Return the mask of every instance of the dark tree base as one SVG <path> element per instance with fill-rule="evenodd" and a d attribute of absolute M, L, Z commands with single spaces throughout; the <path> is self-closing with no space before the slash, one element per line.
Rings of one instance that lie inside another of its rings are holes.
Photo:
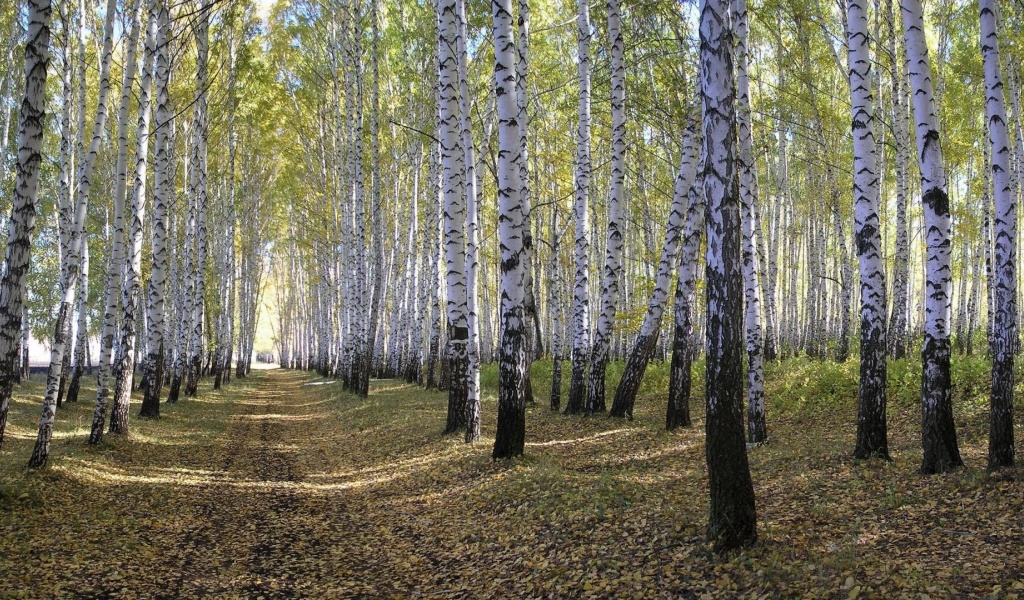
<path fill-rule="evenodd" d="M 617 388 L 610 413 L 612 417 L 632 419 L 636 396 L 645 372 L 647 365 L 656 345 L 658 336 L 656 331 L 655 335 L 638 337 Z"/>
<path fill-rule="evenodd" d="M 597 360 L 592 360 L 588 396 L 587 414 L 602 414 L 607 411 L 605 399 L 605 375 L 607 363 L 607 359 L 601 359 Z"/>
<path fill-rule="evenodd" d="M 180 376 L 174 375 L 171 379 L 168 396 L 166 402 L 169 403 L 175 403 L 179 400 L 182 382 Z"/>
<path fill-rule="evenodd" d="M 550 398 L 550 411 L 557 412 L 560 410 L 561 396 L 562 357 L 556 355 L 553 360 L 552 373 L 552 382 Z"/>
<path fill-rule="evenodd" d="M 586 412 L 587 398 L 587 362 L 585 356 L 579 356 L 580 353 L 574 352 L 572 364 L 572 370 L 570 378 L 570 389 L 564 414 L 569 415 L 581 415 Z"/>
<path fill-rule="evenodd" d="M 448 412 L 444 434 L 447 435 L 465 431 L 468 423 L 467 404 L 468 388 L 467 384 L 468 360 L 466 354 L 465 340 L 457 341 L 450 341 L 449 359 L 444 362 L 449 365 L 447 370 L 448 380 Z M 455 347 L 456 343 L 461 347 Z"/>
<path fill-rule="evenodd" d="M 1014 382 L 1013 362 L 1014 353 L 1008 349 L 997 353 L 993 362 L 992 379 L 992 389 L 990 403 L 990 427 L 988 461 L 987 468 L 991 471 L 1014 466 L 1013 394 Z"/>
<path fill-rule="evenodd" d="M 923 458 L 920 473 L 927 474 L 947 473 L 963 466 L 958 447 L 957 436 L 952 411 L 950 392 L 951 377 L 950 372 L 950 343 L 948 339 L 939 340 L 926 335 L 922 355 L 923 366 L 922 381 L 922 438 Z"/>

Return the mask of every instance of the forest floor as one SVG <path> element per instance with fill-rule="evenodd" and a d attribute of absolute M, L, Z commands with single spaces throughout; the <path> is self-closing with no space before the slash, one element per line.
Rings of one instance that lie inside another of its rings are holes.
<path fill-rule="evenodd" d="M 840 365 L 800 359 L 773 366 L 768 375 L 770 444 L 749 451 L 757 501 L 760 542 L 748 550 L 715 557 L 704 542 L 707 497 L 700 387 L 695 392 L 695 427 L 671 433 L 662 430 L 667 366 L 653 363 L 637 401 L 636 421 L 566 417 L 547 410 L 550 362 L 536 365 L 533 377 L 544 399 L 528 409 L 526 457 L 505 463 L 490 460 L 495 411 L 493 366 L 484 372 L 483 441 L 472 446 L 442 434 L 446 396 L 394 381 L 374 381 L 368 401 L 340 393 L 340 384 L 295 371 L 259 371 L 214 393 L 205 382 L 199 397 L 164 406 L 160 421 L 132 420 L 132 436 L 86 445 L 92 397 L 83 389 L 83 402 L 61 407 L 50 466 L 41 472 L 26 471 L 41 384 L 27 383 L 16 395 L 0 466 L 0 597 L 95 597 L 624 598 L 778 597 L 865 598 L 1024 597 L 1024 484 L 1017 471 L 989 474 L 983 470 L 987 445 L 986 364 L 982 359 L 958 360 L 954 371 L 957 426 L 966 468 L 946 476 L 919 476 L 918 371 L 901 360 L 890 369 L 890 437 L 894 462 L 851 460 L 855 426 L 856 360 Z M 1017 403 L 1018 440 L 1024 415 Z M 611 365 L 610 381 L 622 366 Z"/>

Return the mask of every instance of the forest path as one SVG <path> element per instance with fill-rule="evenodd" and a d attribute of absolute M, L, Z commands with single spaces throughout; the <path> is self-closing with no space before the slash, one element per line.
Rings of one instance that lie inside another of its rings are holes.
<path fill-rule="evenodd" d="M 891 425 L 893 463 L 858 463 L 849 458 L 855 380 L 851 375 L 847 404 L 820 402 L 818 408 L 774 413 L 772 443 L 749 453 L 758 501 L 760 543 L 753 549 L 721 559 L 710 556 L 704 544 L 707 496 L 701 409 L 695 401 L 695 427 L 665 433 L 659 392 L 643 397 L 632 422 L 602 417 L 573 418 L 553 413 L 542 403 L 528 408 L 526 456 L 512 461 L 492 461 L 496 371 L 489 365 L 484 372 L 482 439 L 477 445 L 443 434 L 447 395 L 394 380 L 373 381 L 366 400 L 341 391 L 341 383 L 299 371 L 260 370 L 217 391 L 204 379 L 198 397 L 163 406 L 160 421 L 133 419 L 130 438 L 107 437 L 98 447 L 86 444 L 92 410 L 89 401 L 64 406 L 59 413 L 50 469 L 29 472 L 23 465 L 31 452 L 42 382 L 20 388 L 0 461 L 0 598 L 625 598 L 776 597 L 809 596 L 903 598 L 1024 597 L 1024 478 L 1017 472 L 989 475 L 976 466 L 944 477 L 919 477 L 918 403 L 894 401 Z M 983 465 L 988 412 L 981 402 L 957 405 L 964 422 L 962 451 L 971 465 Z M 787 366 L 810 398 L 818 380 L 797 370 L 803 364 L 816 375 L 823 363 L 808 361 Z"/>
<path fill-rule="evenodd" d="M 367 530 L 358 522 L 360 511 L 351 509 L 343 486 L 320 485 L 323 454 L 341 451 L 324 431 L 338 425 L 323 405 L 329 401 L 309 389 L 308 374 L 270 369 L 252 393 L 234 403 L 238 410 L 229 417 L 228 428 L 208 458 L 225 480 L 198 487 L 182 507 L 190 515 L 173 548 L 179 549 L 176 587 L 168 596 L 181 597 L 237 596 L 242 597 L 309 597 L 327 594 L 375 595 L 375 587 L 361 584 L 362 576 L 351 576 L 362 570 L 376 571 L 382 559 L 377 545 L 357 543 L 361 531 Z M 340 579 L 346 582 L 345 591 L 331 584 Z M 341 385 L 335 381 L 332 392 Z"/>

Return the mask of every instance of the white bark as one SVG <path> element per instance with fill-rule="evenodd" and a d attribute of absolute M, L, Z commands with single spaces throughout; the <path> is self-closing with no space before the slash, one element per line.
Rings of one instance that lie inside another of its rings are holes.
<path fill-rule="evenodd" d="M 924 449 L 922 472 L 927 474 L 948 471 L 962 464 L 958 448 L 952 414 L 950 383 L 950 351 L 949 336 L 951 304 L 950 242 L 951 228 L 947 190 L 927 45 L 924 33 L 923 11 L 920 0 L 901 0 L 906 53 L 912 96 L 927 244 L 925 317 L 924 330 L 922 399 L 923 407 L 922 438 Z"/>
<path fill-rule="evenodd" d="M 625 182 L 625 83 L 624 42 L 622 37 L 620 8 L 618 0 L 607 0 L 608 34 L 610 46 L 612 135 L 611 179 L 609 185 L 609 220 L 601 292 L 601 306 L 591 356 L 590 386 L 588 396 L 588 413 L 601 412 L 605 410 L 604 378 L 606 365 L 608 361 L 619 294 L 619 283 L 622 267 L 624 214 L 623 205 Z"/>
<path fill-rule="evenodd" d="M 118 303 L 120 296 L 120 276 L 124 261 L 125 202 L 127 189 L 128 165 L 128 129 L 129 107 L 137 63 L 136 59 L 142 6 L 141 0 L 134 0 L 131 9 L 131 23 L 126 52 L 117 125 L 117 152 L 113 206 L 114 210 L 112 238 L 105 279 L 104 308 L 103 323 L 100 344 L 100 357 L 98 366 L 96 403 L 89 442 L 94 444 L 100 442 L 102 438 L 110 392 L 108 379 L 111 367 L 111 359 L 117 322 Z"/>
<path fill-rule="evenodd" d="M 575 273 L 573 296 L 572 372 L 566 414 L 578 414 L 585 411 L 588 389 L 587 385 L 588 365 L 590 354 L 590 259 L 590 229 L 588 200 L 591 169 L 590 147 L 591 89 L 590 57 L 591 29 L 589 11 L 589 0 L 578 0 L 577 27 L 577 52 L 578 56 L 577 73 L 579 83 L 577 140 L 574 176 L 574 194 L 573 215 L 575 231 L 574 255 Z"/>
<path fill-rule="evenodd" d="M 852 104 L 851 117 L 854 155 L 853 162 L 853 184 L 855 227 L 861 286 L 860 357 L 860 375 L 857 442 L 854 454 L 857 458 L 888 457 L 886 418 L 886 289 L 880 230 L 880 189 L 877 165 L 871 66 L 866 9 L 861 0 L 847 0 L 847 35 L 849 76 Z"/>
<path fill-rule="evenodd" d="M 501 249 L 498 419 L 493 458 L 508 458 L 523 454 L 525 441 L 525 407 L 524 386 L 527 364 L 525 298 L 526 280 L 525 265 L 522 261 L 524 215 L 520 196 L 521 188 L 519 164 L 521 147 L 516 116 L 518 112 L 514 95 L 516 80 L 514 65 L 515 47 L 512 35 L 512 15 L 511 0 L 492 0 L 493 32 L 495 47 L 495 79 L 498 119 L 498 189 L 499 237 Z"/>
<path fill-rule="evenodd" d="M 758 194 L 753 144 L 747 59 L 748 27 L 746 0 L 733 0 L 733 23 L 737 39 L 735 56 L 737 79 L 737 116 L 739 151 L 738 161 L 743 230 L 742 249 L 745 307 L 746 351 L 747 356 L 748 442 L 754 444 L 767 442 L 767 431 L 765 409 L 763 359 L 763 335 L 761 319 L 761 292 L 759 278 L 760 271 L 755 225 L 755 217 L 757 213 Z"/>
<path fill-rule="evenodd" d="M 131 205 L 129 239 L 127 246 L 123 280 L 121 288 L 122 303 L 121 335 L 115 367 L 115 381 L 110 432 L 124 434 L 128 433 L 128 417 L 135 363 L 134 355 L 136 347 L 137 330 L 136 317 L 141 285 L 143 223 L 145 216 L 147 175 L 151 112 L 151 95 L 153 79 L 153 65 L 156 53 L 156 37 L 157 17 L 155 0 L 148 0 L 145 47 L 141 77 L 136 142 L 134 178 L 131 194 Z"/>
<path fill-rule="evenodd" d="M 51 2 L 47 0 L 27 0 L 28 33 L 25 49 L 24 69 L 25 85 L 20 111 L 17 141 L 18 161 L 13 196 L 13 203 L 3 275 L 0 281 L 0 443 L 2 443 L 14 381 L 14 370 L 17 363 L 23 313 L 26 279 L 30 266 L 32 235 L 35 223 L 45 121 L 46 79 L 49 60 Z"/>
<path fill-rule="evenodd" d="M 995 312 L 990 317 L 994 339 L 990 340 L 992 355 L 992 381 L 988 468 L 995 469 L 1014 466 L 1013 394 L 1014 386 L 1014 361 L 1017 338 L 1016 307 L 1016 263 L 1017 206 L 1011 179 L 1010 155 L 1011 151 L 1006 112 L 997 25 L 998 0 L 979 0 L 981 45 L 986 91 L 986 113 L 991 151 L 994 210 L 994 270 L 995 276 L 994 303 Z"/>

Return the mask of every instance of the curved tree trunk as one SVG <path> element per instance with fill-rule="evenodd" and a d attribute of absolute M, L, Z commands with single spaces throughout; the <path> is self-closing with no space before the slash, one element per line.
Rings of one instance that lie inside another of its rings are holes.
<path fill-rule="evenodd" d="M 13 197 L 13 204 L 3 274 L 0 284 L 0 445 L 2 443 L 11 400 L 19 351 L 26 281 L 30 265 L 32 239 L 35 225 L 45 120 L 46 82 L 49 59 L 51 4 L 50 0 L 26 0 L 28 23 L 24 65 L 25 87 L 18 117 L 18 158 Z"/>
<path fill-rule="evenodd" d="M 688 191 L 686 223 L 678 268 L 674 311 L 673 344 L 666 418 L 666 430 L 691 426 L 690 407 L 692 364 L 695 353 L 695 344 L 693 338 L 693 319 L 698 262 L 705 226 L 706 207 L 704 189 L 705 158 L 702 153 L 693 183 Z"/>
<path fill-rule="evenodd" d="M 686 202 L 696 174 L 698 147 L 698 123 L 696 112 L 684 133 L 682 155 L 675 183 L 674 192 L 654 289 L 648 304 L 646 315 L 618 386 L 610 415 L 632 419 L 635 399 L 649 359 L 653 353 L 661 327 L 662 318 L 668 298 L 686 211 Z"/>

